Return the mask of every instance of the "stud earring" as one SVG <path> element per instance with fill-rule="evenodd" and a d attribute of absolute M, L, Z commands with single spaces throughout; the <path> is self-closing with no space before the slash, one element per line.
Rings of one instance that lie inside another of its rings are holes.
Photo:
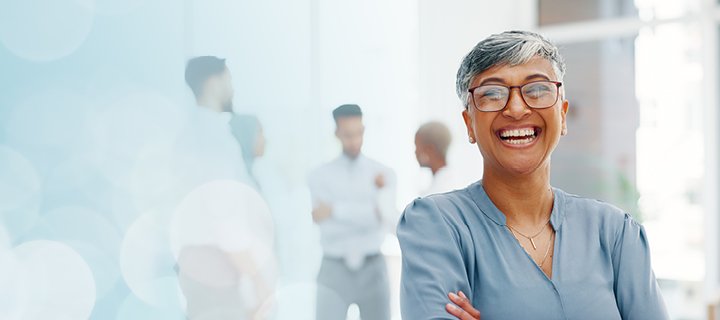
<path fill-rule="evenodd" d="M 563 136 L 567 134 L 567 128 L 563 128 L 561 132 L 562 137 Z"/>
<path fill-rule="evenodd" d="M 469 137 L 469 143 L 473 144 L 475 143 L 475 139 L 473 137 Z"/>

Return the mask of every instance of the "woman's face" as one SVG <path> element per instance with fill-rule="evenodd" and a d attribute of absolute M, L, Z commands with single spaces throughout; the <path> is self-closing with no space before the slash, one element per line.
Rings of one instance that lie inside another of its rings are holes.
<path fill-rule="evenodd" d="M 505 109 L 493 112 L 480 112 L 474 106 L 471 97 L 463 116 L 468 131 L 468 135 L 476 141 L 485 162 L 486 170 L 493 170 L 497 174 L 523 175 L 535 172 L 540 168 L 548 168 L 551 153 L 557 144 L 566 124 L 566 115 L 568 108 L 568 102 L 561 93 L 556 103 L 551 107 L 543 109 L 533 109 L 525 104 L 518 89 L 512 89 Z M 537 57 L 524 64 L 513 66 L 499 66 L 489 69 L 475 77 L 471 83 L 470 88 L 482 85 L 492 84 L 508 86 L 518 86 L 534 81 L 547 80 L 558 81 L 551 62 L 543 58 Z M 527 139 L 508 138 L 507 135 L 526 135 L 530 135 Z"/>

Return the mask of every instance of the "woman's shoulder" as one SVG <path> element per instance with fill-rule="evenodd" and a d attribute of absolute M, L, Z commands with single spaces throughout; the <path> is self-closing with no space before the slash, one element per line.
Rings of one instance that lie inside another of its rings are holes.
<path fill-rule="evenodd" d="M 566 219 L 579 220 L 598 225 L 607 228 L 617 230 L 621 228 L 627 223 L 638 224 L 628 212 L 610 203 L 597 199 L 585 197 L 574 194 L 568 193 L 562 190 L 555 188 L 556 194 L 560 194 L 564 201 L 564 208 Z"/>
<path fill-rule="evenodd" d="M 444 206 L 471 203 L 472 199 L 468 189 L 473 185 L 467 187 L 450 191 L 433 194 L 424 197 L 419 199 L 426 199 L 430 201 L 433 201 Z"/>
<path fill-rule="evenodd" d="M 407 205 L 402 214 L 397 227 L 397 235 L 402 247 L 412 241 L 454 241 L 462 248 L 469 237 L 468 216 L 475 211 L 474 204 L 465 189 L 456 190 L 417 198 Z M 418 240 L 420 238 L 425 240 Z"/>
<path fill-rule="evenodd" d="M 453 224 L 463 222 L 465 219 L 464 215 L 470 212 L 475 212 L 476 207 L 470 195 L 467 187 L 450 191 L 416 198 L 406 207 L 403 213 L 403 217 L 411 217 L 418 214 L 422 215 L 431 214 L 446 221 Z"/>
<path fill-rule="evenodd" d="M 600 213 L 609 214 L 611 215 L 616 214 L 624 214 L 625 212 L 621 209 L 614 205 L 598 199 L 586 197 L 575 194 L 569 193 L 565 191 L 558 188 L 554 188 L 556 194 L 560 194 L 564 197 L 566 206 L 570 206 L 579 207 Z"/>

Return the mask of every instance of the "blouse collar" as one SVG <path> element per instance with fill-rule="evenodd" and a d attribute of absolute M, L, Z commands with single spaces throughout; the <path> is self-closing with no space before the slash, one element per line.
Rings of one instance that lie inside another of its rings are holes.
<path fill-rule="evenodd" d="M 497 224 L 502 226 L 506 226 L 506 217 L 495 205 L 486 193 L 482 184 L 482 179 L 470 185 L 467 189 L 472 199 L 483 214 Z M 565 213 L 565 195 L 563 191 L 556 188 L 552 188 L 554 196 L 553 203 L 553 207 L 550 218 L 550 221 L 555 231 L 559 230 L 564 219 Z"/>

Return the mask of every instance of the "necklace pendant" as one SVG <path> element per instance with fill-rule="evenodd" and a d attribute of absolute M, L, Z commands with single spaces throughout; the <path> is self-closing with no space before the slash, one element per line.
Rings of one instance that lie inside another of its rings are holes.
<path fill-rule="evenodd" d="M 530 241 L 532 245 L 534 250 L 537 250 L 537 247 L 533 239 L 534 238 L 529 238 Z"/>

